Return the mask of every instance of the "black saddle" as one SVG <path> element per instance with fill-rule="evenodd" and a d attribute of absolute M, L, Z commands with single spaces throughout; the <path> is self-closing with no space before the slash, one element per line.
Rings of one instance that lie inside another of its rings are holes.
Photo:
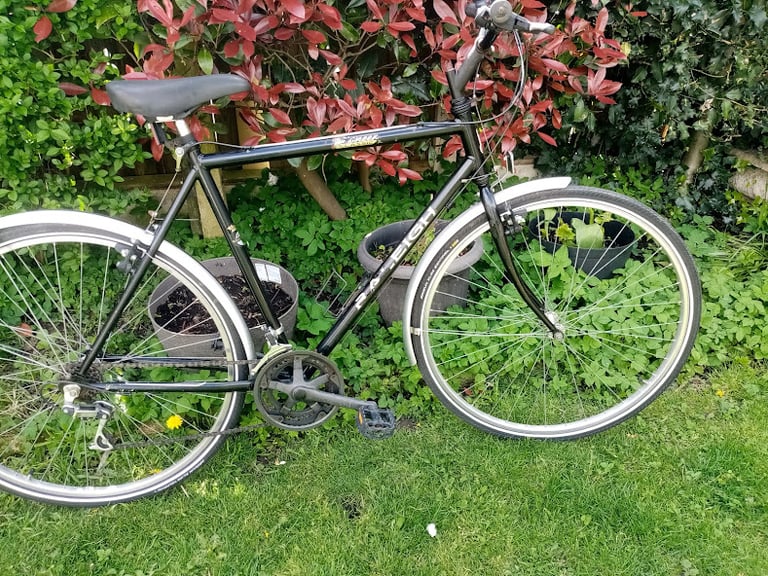
<path fill-rule="evenodd" d="M 116 110 L 144 116 L 149 121 L 184 118 L 201 105 L 218 98 L 250 90 L 250 83 L 240 76 L 225 74 L 161 80 L 121 80 L 109 82 L 106 87 L 113 106 Z"/>

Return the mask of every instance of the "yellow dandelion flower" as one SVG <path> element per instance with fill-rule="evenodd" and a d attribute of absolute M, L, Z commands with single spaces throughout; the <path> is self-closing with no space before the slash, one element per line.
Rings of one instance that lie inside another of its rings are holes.
<path fill-rule="evenodd" d="M 170 430 L 175 430 L 181 427 L 183 423 L 183 419 L 178 415 L 174 414 L 169 417 L 166 421 L 165 426 Z"/>
<path fill-rule="evenodd" d="M 715 393 L 717 396 L 721 398 L 725 396 L 725 391 L 721 390 L 723 389 L 717 389 Z"/>

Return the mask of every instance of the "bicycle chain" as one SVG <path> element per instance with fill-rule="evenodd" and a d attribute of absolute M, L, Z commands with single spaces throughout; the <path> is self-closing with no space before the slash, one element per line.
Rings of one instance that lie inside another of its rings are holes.
<path fill-rule="evenodd" d="M 160 361 L 144 362 L 132 360 L 127 360 L 109 364 L 114 365 L 125 366 L 131 368 L 153 368 L 160 367 L 183 368 L 221 368 L 229 366 L 235 366 L 257 364 L 261 361 L 261 358 L 246 360 L 228 360 L 227 359 L 192 360 L 183 362 L 164 362 Z"/>
<path fill-rule="evenodd" d="M 228 436 L 251 431 L 266 427 L 264 423 L 237 427 L 215 432 L 204 432 L 171 438 L 127 442 L 123 442 L 113 445 L 112 450 L 121 450 L 154 446 L 164 446 L 196 440 L 207 437 Z M 126 360 L 118 364 L 130 368 L 155 368 L 159 367 L 182 368 L 206 368 L 257 364 L 262 358 L 248 360 L 230 360 L 222 359 L 200 360 L 180 362 L 146 362 Z"/>
<path fill-rule="evenodd" d="M 172 438 L 168 438 L 161 440 L 151 440 L 128 442 L 122 442 L 112 446 L 112 450 L 121 450 L 154 446 L 165 446 L 175 444 L 180 444 L 185 442 L 207 437 L 226 436 L 247 432 L 266 427 L 265 423 L 237 427 L 215 432 L 203 432 Z"/>

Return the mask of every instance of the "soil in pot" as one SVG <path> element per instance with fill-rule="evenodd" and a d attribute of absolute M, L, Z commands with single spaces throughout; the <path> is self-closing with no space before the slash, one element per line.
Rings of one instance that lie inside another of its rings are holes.
<path fill-rule="evenodd" d="M 159 305 L 155 314 L 155 321 L 169 331 L 188 334 L 209 334 L 218 331 L 211 318 L 201 321 L 208 313 L 185 286 L 180 286 L 169 294 L 166 301 Z M 216 276 L 217 280 L 223 287 L 238 307 L 249 328 L 254 328 L 265 323 L 264 318 L 260 311 L 257 303 L 247 286 L 242 276 Z M 277 316 L 282 316 L 291 308 L 293 301 L 289 295 L 281 289 L 279 285 L 271 282 L 262 282 L 267 299 L 273 307 Z"/>
<path fill-rule="evenodd" d="M 165 349 L 175 356 L 202 357 L 215 357 L 224 353 L 216 327 L 209 321 L 208 315 L 197 306 L 197 311 L 187 311 L 196 303 L 186 290 L 179 290 L 180 285 L 173 277 L 167 277 L 157 286 L 149 298 L 148 310 L 156 335 Z M 232 257 L 205 259 L 201 264 L 222 286 L 238 307 L 249 329 L 251 340 L 256 350 L 261 350 L 265 343 L 264 321 L 241 275 L 240 268 Z M 278 265 L 254 258 L 252 264 L 267 293 L 267 298 L 274 302 L 278 318 L 288 339 L 292 337 L 298 305 L 298 285 L 289 272 Z M 175 322 L 174 314 L 182 317 L 171 330 L 164 322 Z M 168 306 L 163 307 L 169 295 L 173 295 Z M 196 326 L 207 321 L 208 325 L 201 327 Z"/>

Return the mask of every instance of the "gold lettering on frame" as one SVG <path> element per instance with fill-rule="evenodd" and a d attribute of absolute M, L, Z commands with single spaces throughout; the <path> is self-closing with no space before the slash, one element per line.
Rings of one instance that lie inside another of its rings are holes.
<path fill-rule="evenodd" d="M 359 148 L 369 146 L 373 146 L 381 144 L 381 141 L 379 137 L 375 135 L 352 135 L 346 136 L 337 137 L 332 140 L 332 149 L 336 150 L 350 148 Z"/>

